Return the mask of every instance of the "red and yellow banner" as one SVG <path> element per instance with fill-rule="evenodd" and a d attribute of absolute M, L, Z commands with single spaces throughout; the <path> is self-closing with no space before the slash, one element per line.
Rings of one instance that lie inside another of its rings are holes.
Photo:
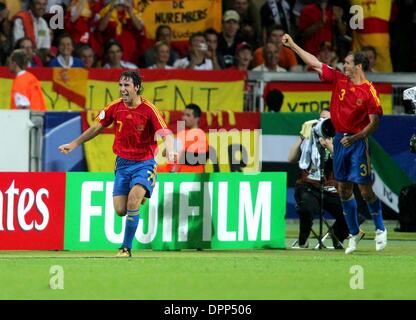
<path fill-rule="evenodd" d="M 203 111 L 215 111 L 219 110 L 242 111 L 244 100 L 244 82 L 246 78 L 246 72 L 235 70 L 205 71 L 185 70 L 157 70 L 141 69 L 140 73 L 143 79 L 144 95 L 161 110 L 183 110 L 188 103 L 197 103 Z M 118 82 L 122 69 L 82 69 L 74 68 L 70 69 L 54 68 L 34 68 L 29 70 L 41 81 L 48 111 L 63 111 L 67 110 L 78 111 L 101 109 L 111 102 L 119 97 L 119 89 Z M 6 67 L 0 67 L 0 108 L 6 109 L 10 108 L 10 92 L 14 76 Z"/>
<path fill-rule="evenodd" d="M 284 96 L 283 104 L 280 112 L 320 112 L 324 108 L 329 108 L 331 99 L 332 85 L 328 83 L 313 83 L 305 82 L 287 83 L 273 82 L 267 84 L 264 92 L 264 96 L 267 96 L 268 92 L 274 89 L 280 90 Z M 392 114 L 392 87 L 390 84 L 380 83 L 373 83 L 379 94 L 381 104 L 384 114 Z"/>
<path fill-rule="evenodd" d="M 154 39 L 156 30 L 159 25 L 167 25 L 171 27 L 172 31 L 172 41 L 187 41 L 192 33 L 203 31 L 208 28 L 213 28 L 221 32 L 221 16 L 222 18 L 221 0 L 155 0 L 150 2 L 144 8 L 142 15 L 143 20 L 146 21 L 146 37 L 150 39 Z"/>

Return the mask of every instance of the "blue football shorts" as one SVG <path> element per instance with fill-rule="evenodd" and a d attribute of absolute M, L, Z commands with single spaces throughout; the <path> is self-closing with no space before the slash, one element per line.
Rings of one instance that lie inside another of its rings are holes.
<path fill-rule="evenodd" d="M 334 175 L 337 181 L 344 182 L 351 182 L 359 184 L 367 184 L 371 183 L 371 166 L 368 141 L 367 139 L 360 139 L 352 145 L 348 147 L 344 147 L 340 142 L 345 135 L 342 133 L 337 133 L 333 140 L 334 151 L 333 158 Z"/>
<path fill-rule="evenodd" d="M 113 192 L 113 196 L 128 195 L 133 186 L 139 184 L 143 186 L 146 190 L 145 198 L 150 198 L 154 188 L 156 181 L 156 170 L 157 164 L 155 160 L 151 159 L 143 161 L 138 161 L 128 160 L 117 156 L 116 161 L 115 178 Z"/>

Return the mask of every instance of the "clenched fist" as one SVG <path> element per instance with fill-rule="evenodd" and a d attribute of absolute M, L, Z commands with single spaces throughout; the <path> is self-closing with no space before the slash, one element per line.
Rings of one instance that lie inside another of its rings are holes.
<path fill-rule="evenodd" d="M 294 44 L 294 42 L 291 36 L 287 34 L 284 34 L 282 37 L 282 41 L 283 45 L 287 47 L 292 48 Z"/>
<path fill-rule="evenodd" d="M 68 154 L 70 152 L 78 146 L 73 143 L 68 143 L 70 144 L 65 144 L 58 147 L 60 148 L 58 148 L 60 152 L 64 154 Z"/>

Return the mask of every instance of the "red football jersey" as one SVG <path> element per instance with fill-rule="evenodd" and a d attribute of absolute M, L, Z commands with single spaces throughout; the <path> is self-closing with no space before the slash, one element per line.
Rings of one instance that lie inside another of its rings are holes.
<path fill-rule="evenodd" d="M 121 98 L 110 103 L 105 109 L 101 111 L 97 117 L 102 126 L 106 127 L 114 123 L 115 137 L 113 148 L 114 153 L 119 156 L 128 160 L 141 161 L 152 159 L 156 156 L 157 150 L 156 131 L 161 135 L 165 135 L 167 127 L 157 108 L 145 98 L 141 97 L 141 104 L 134 108 L 127 107 Z"/>
<path fill-rule="evenodd" d="M 336 132 L 343 133 L 349 133 L 354 134 L 363 130 L 370 122 L 368 115 L 373 114 L 382 115 L 383 113 L 377 91 L 374 87 L 371 82 L 367 81 L 358 85 L 354 84 L 347 76 L 340 72 L 335 70 L 327 65 L 323 63 L 321 80 L 333 83 L 331 102 L 330 107 L 331 119 L 335 128 Z"/>

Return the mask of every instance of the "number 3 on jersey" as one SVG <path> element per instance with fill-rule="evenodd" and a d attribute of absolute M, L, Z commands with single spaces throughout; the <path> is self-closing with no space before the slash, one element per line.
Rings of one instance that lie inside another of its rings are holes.
<path fill-rule="evenodd" d="M 361 177 L 362 175 L 363 177 L 368 175 L 368 168 L 366 164 L 362 164 L 361 163 L 360 168 L 362 171 L 360 173 Z"/>
<path fill-rule="evenodd" d="M 346 91 L 345 89 L 341 89 L 341 91 L 339 97 L 340 101 L 343 101 Z"/>

